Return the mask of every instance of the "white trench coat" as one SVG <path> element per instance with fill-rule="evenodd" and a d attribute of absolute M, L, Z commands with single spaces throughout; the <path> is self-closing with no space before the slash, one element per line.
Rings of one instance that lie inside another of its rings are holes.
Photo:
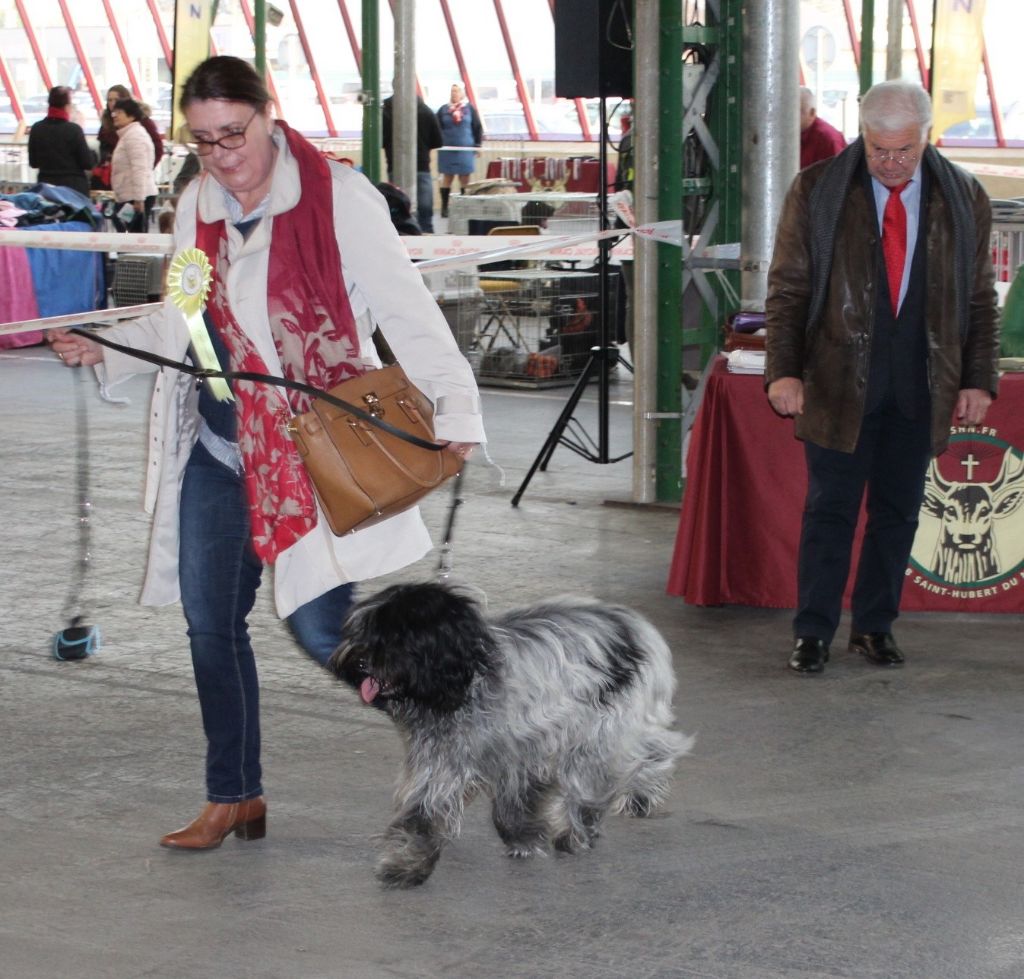
<path fill-rule="evenodd" d="M 364 365 L 380 366 L 370 335 L 377 323 L 406 373 L 435 405 L 435 436 L 445 441 L 482 442 L 484 438 L 478 391 L 470 366 L 459 351 L 447 323 L 392 227 L 385 200 L 362 174 L 331 161 L 333 217 L 346 286 L 357 325 Z M 230 264 L 226 287 L 233 312 L 262 355 L 270 373 L 281 374 L 267 315 L 266 288 L 272 218 L 294 207 L 300 196 L 298 168 L 278 129 L 273 136 L 278 147 L 267 215 L 245 240 L 229 221 L 224 190 L 208 175 L 190 183 L 179 202 L 174 235 L 174 254 L 195 245 L 196 212 L 208 223 L 225 218 Z M 160 605 L 178 601 L 179 500 L 184 468 L 198 435 L 197 382 L 182 372 L 160 368 L 153 392 L 144 506 L 153 518 L 146 575 L 141 596 L 142 604 Z M 335 538 L 321 515 L 314 529 L 279 556 L 274 566 L 274 597 L 281 618 L 337 585 L 384 575 L 420 559 L 432 545 L 417 508 L 365 529 Z M 159 312 L 111 329 L 105 335 L 120 343 L 178 360 L 186 356 L 190 338 L 182 315 L 168 298 Z M 156 367 L 107 348 L 97 373 L 107 385 Z"/>

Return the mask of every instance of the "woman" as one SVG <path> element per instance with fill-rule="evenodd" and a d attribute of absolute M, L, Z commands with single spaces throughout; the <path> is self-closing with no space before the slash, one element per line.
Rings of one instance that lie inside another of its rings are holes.
<path fill-rule="evenodd" d="M 34 124 L 29 131 L 28 144 L 29 166 L 38 169 L 38 178 L 40 182 L 69 187 L 88 197 L 89 185 L 87 174 L 95 164 L 95 155 L 88 146 L 83 131 L 79 125 L 70 121 L 71 89 L 59 85 L 49 91 L 47 116 Z"/>
<path fill-rule="evenodd" d="M 462 86 L 456 83 L 451 86 L 450 102 L 439 109 L 437 115 L 442 134 L 444 146 L 465 146 L 478 148 L 482 145 L 483 131 L 478 112 L 466 98 Z M 440 150 L 438 156 L 438 167 L 441 178 L 442 217 L 447 217 L 450 194 L 453 182 L 458 176 L 460 187 L 464 188 L 468 182 L 468 177 L 474 172 L 476 151 Z"/>
<path fill-rule="evenodd" d="M 140 105 L 132 99 L 121 99 L 114 105 L 111 115 L 118 134 L 118 140 L 111 158 L 110 180 L 116 206 L 114 211 L 115 225 L 119 231 L 144 233 L 148 230 L 150 216 L 156 199 L 157 189 L 153 173 L 154 155 L 152 143 L 141 123 L 143 115 Z"/>
<path fill-rule="evenodd" d="M 127 87 L 119 84 L 110 87 L 107 93 L 105 109 L 102 114 L 100 129 L 97 135 L 99 146 L 99 162 L 101 166 L 109 163 L 118 139 L 118 133 L 113 121 L 112 114 L 113 108 L 118 101 L 135 97 Z M 156 125 L 149 116 L 149 112 L 146 106 L 140 103 L 143 113 L 142 123 L 154 145 L 154 166 L 159 163 L 164 153 L 163 142 Z M 109 189 L 108 185 L 97 189 Z"/>
<path fill-rule="evenodd" d="M 206 172 L 184 190 L 176 213 L 175 252 L 198 246 L 214 266 L 204 319 L 222 365 L 303 379 L 323 389 L 378 365 L 370 332 L 378 324 L 411 378 L 435 404 L 437 436 L 464 459 L 483 435 L 478 396 L 471 370 L 390 223 L 384 200 L 361 173 L 327 160 L 293 130 L 272 118 L 270 96 L 258 75 L 241 59 L 217 56 L 201 64 L 183 86 L 180 104 Z M 264 564 L 274 564 L 275 605 L 307 652 L 323 664 L 337 645 L 354 582 L 394 571 L 422 557 L 431 546 L 417 509 L 340 538 L 331 535 L 285 427 L 289 414 L 307 403 L 276 386 L 236 383 L 233 402 L 218 400 L 186 374 L 161 371 L 154 394 L 147 503 L 155 514 L 144 603 L 183 602 L 207 742 L 207 804 L 194 822 L 160 840 L 167 847 L 190 850 L 215 848 L 232 831 L 247 840 L 264 835 L 266 814 L 261 777 L 257 673 L 246 623 Z M 188 354 L 189 334 L 182 316 L 169 297 L 160 313 L 108 331 L 117 341 L 179 359 Z M 74 335 L 54 332 L 52 345 L 67 364 L 97 364 L 108 382 L 145 368 L 144 364 Z"/>

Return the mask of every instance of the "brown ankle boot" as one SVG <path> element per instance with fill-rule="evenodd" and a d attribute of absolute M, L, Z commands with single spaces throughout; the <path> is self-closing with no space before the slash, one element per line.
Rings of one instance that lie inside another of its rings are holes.
<path fill-rule="evenodd" d="M 232 832 L 242 840 L 260 840 L 266 835 L 266 817 L 267 807 L 263 796 L 235 803 L 208 803 L 197 818 L 187 826 L 163 837 L 159 845 L 170 848 L 194 850 L 214 849 L 220 846 L 224 838 Z"/>

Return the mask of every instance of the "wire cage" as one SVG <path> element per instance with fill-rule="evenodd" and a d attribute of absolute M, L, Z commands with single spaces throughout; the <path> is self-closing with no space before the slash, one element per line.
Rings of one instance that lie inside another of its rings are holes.
<path fill-rule="evenodd" d="M 159 299 L 163 290 L 163 277 L 166 260 L 164 255 L 132 254 L 119 254 L 114 261 L 112 279 L 108 277 L 111 282 L 111 295 L 115 306 L 128 306 L 148 303 Z"/>
<path fill-rule="evenodd" d="M 538 192 L 525 193 L 470 195 L 453 195 L 450 201 L 448 232 L 454 235 L 485 235 L 494 227 L 518 225 L 540 227 L 544 233 L 555 235 L 575 235 L 599 231 L 599 207 L 596 194 L 579 193 Z"/>
<path fill-rule="evenodd" d="M 573 383 L 584 369 L 592 348 L 600 342 L 599 274 L 595 271 L 538 267 L 459 273 L 466 318 L 476 321 L 473 336 L 466 353 L 481 382 L 497 386 L 538 388 Z M 618 276 L 613 269 L 608 278 L 607 314 L 613 322 L 617 305 Z"/>
<path fill-rule="evenodd" d="M 1012 282 L 1018 270 L 1024 262 L 1024 219 L 1019 217 L 1015 220 L 1000 220 L 997 215 L 993 221 L 991 241 L 993 263 L 996 282 Z"/>

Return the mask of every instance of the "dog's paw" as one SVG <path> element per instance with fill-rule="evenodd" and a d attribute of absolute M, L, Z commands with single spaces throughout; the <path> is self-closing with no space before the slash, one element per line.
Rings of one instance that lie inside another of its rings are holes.
<path fill-rule="evenodd" d="M 393 889 L 409 889 L 423 884 L 431 875 L 434 868 L 433 864 L 413 864 L 400 860 L 390 860 L 386 858 L 379 862 L 375 873 L 378 880 L 383 886 Z"/>
<path fill-rule="evenodd" d="M 506 848 L 506 854 L 509 858 L 519 860 L 529 859 L 535 857 L 542 857 L 547 855 L 545 846 L 539 842 L 523 842 L 509 843 Z"/>
<path fill-rule="evenodd" d="M 552 845 L 557 852 L 567 854 L 575 854 L 581 851 L 591 849 L 596 833 L 586 836 L 568 831 L 553 838 Z"/>
<path fill-rule="evenodd" d="M 650 797 L 640 794 L 630 794 L 622 798 L 617 806 L 618 810 L 624 814 L 637 818 L 649 818 L 657 808 L 657 801 Z"/>

